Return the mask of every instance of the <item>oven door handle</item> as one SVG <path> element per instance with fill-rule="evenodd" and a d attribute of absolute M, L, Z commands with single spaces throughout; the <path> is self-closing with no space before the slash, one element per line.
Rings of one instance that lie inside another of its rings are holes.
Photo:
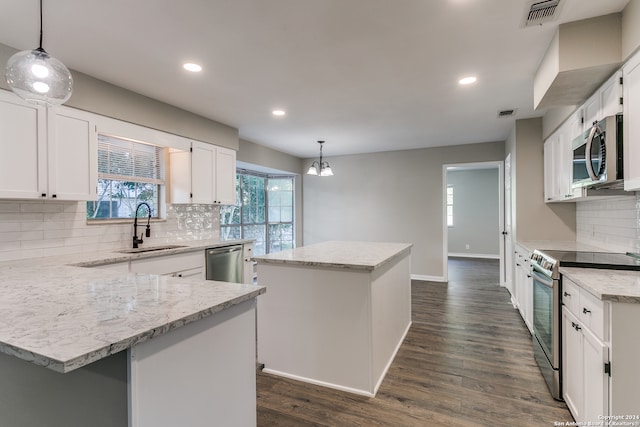
<path fill-rule="evenodd" d="M 546 275 L 542 274 L 539 272 L 534 270 L 532 273 L 533 279 L 537 281 L 545 286 L 549 288 L 553 288 L 553 279 Z"/>

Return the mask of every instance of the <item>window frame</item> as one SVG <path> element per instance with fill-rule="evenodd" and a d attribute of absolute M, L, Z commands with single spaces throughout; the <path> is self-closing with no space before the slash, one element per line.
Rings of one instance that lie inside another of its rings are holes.
<path fill-rule="evenodd" d="M 454 227 L 454 217 L 453 213 L 454 203 L 454 188 L 452 184 L 447 184 L 446 193 L 446 211 L 447 227 L 450 228 Z"/>
<path fill-rule="evenodd" d="M 166 159 L 165 146 L 135 139 L 112 134 L 107 132 L 98 132 L 98 146 L 100 146 L 100 136 L 134 144 L 144 145 L 153 147 L 156 151 L 155 155 L 158 161 L 158 176 L 153 178 L 149 178 L 126 175 L 117 176 L 111 173 L 102 173 L 98 172 L 98 183 L 100 180 L 114 182 L 144 184 L 154 185 L 157 196 L 157 202 L 152 204 L 151 218 L 153 222 L 164 220 L 165 204 L 165 194 L 167 181 L 166 172 L 167 168 Z M 135 216 L 135 212 L 131 217 L 107 217 L 89 218 L 89 204 L 101 201 L 97 197 L 96 200 L 87 201 L 87 213 L 86 220 L 88 224 L 119 223 L 131 223 Z M 135 204 L 139 207 L 138 195 L 140 194 L 136 193 Z M 98 147 L 98 164 L 100 164 L 99 149 Z M 113 201 L 112 197 L 109 201 Z M 145 211 L 145 216 L 148 215 Z"/>
<path fill-rule="evenodd" d="M 244 169 L 236 168 L 236 184 L 238 193 L 236 206 L 240 208 L 239 217 L 241 222 L 233 224 L 224 224 L 221 217 L 220 226 L 220 235 L 223 236 L 223 228 L 240 227 L 240 238 L 245 240 L 245 227 L 258 226 L 264 226 L 264 244 L 265 254 L 270 253 L 271 243 L 270 232 L 270 225 L 287 224 L 291 226 L 292 234 L 291 244 L 294 249 L 296 244 L 295 235 L 295 225 L 296 221 L 295 208 L 295 175 L 291 174 L 268 174 Z M 269 179 L 291 179 L 292 189 L 292 214 L 291 221 L 281 221 L 273 222 L 269 220 Z M 244 199 L 243 195 L 244 189 L 242 176 L 252 176 L 264 179 L 264 222 L 245 222 L 244 207 L 242 202 Z"/>

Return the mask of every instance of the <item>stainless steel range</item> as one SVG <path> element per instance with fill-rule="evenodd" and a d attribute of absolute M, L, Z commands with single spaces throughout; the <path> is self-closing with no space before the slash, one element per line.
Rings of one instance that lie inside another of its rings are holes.
<path fill-rule="evenodd" d="M 531 256 L 533 287 L 533 342 L 534 356 L 552 395 L 555 399 L 562 400 L 561 379 L 561 329 L 560 325 L 561 317 L 561 307 L 562 301 L 560 276 L 558 270 L 559 265 L 558 261 L 537 250 Z"/>
<path fill-rule="evenodd" d="M 577 267 L 622 270 L 640 270 L 640 259 L 620 253 L 539 250 L 535 250 L 531 256 L 533 287 L 533 345 L 535 358 L 553 397 L 558 400 L 562 400 L 562 338 L 561 334 L 562 278 L 559 272 L 559 267 Z"/>

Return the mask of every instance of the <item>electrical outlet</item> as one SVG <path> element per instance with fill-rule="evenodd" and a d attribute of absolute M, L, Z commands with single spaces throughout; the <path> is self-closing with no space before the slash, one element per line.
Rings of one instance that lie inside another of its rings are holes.
<path fill-rule="evenodd" d="M 470 249 L 470 245 L 468 244 L 466 244 L 465 247 L 466 250 L 469 250 Z"/>

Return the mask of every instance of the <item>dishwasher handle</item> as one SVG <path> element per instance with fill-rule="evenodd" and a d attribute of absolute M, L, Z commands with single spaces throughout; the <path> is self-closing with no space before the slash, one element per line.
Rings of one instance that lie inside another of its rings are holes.
<path fill-rule="evenodd" d="M 207 255 L 211 254 L 212 255 L 213 255 L 236 252 L 242 250 L 242 246 L 226 246 L 228 247 L 224 247 L 209 249 L 207 251 Z"/>

